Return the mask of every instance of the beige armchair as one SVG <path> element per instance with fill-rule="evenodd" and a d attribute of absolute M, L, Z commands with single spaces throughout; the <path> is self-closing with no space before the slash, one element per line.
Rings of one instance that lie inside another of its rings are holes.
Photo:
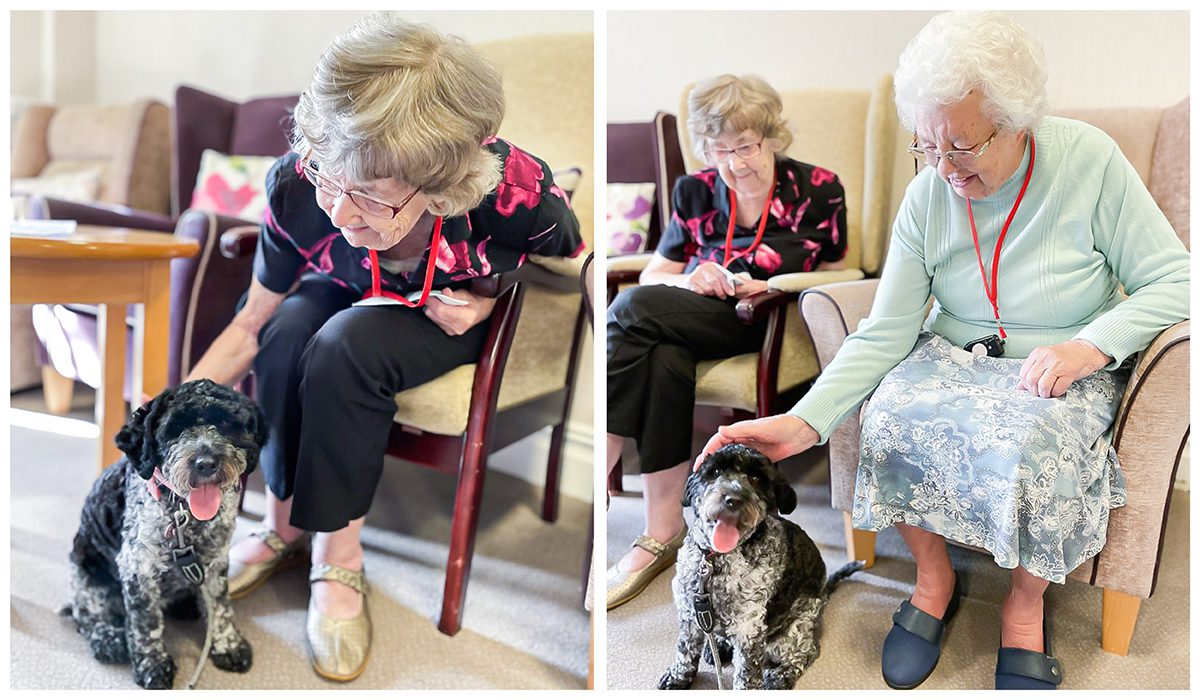
<path fill-rule="evenodd" d="M 15 215 L 24 216 L 26 195 L 40 193 L 167 213 L 169 205 L 170 163 L 169 109 L 161 103 L 146 100 L 124 105 L 31 106 L 23 110 L 12 131 L 10 174 Z M 51 371 L 39 370 L 39 346 L 34 332 L 32 305 L 14 305 L 11 309 L 10 388 L 16 392 L 47 380 L 63 387 L 64 379 Z"/>
<path fill-rule="evenodd" d="M 1177 468 L 1189 433 L 1189 370 L 1190 322 L 1183 322 L 1163 332 L 1139 358 L 1115 421 L 1114 443 L 1127 479 L 1128 505 L 1110 513 L 1107 544 L 1100 554 L 1077 568 L 1069 577 L 1103 588 L 1101 646 L 1108 652 L 1127 655 L 1140 603 L 1153 594 L 1161 561 L 1163 535 Z M 1101 128 L 1116 139 L 1185 244 L 1189 244 L 1189 100 L 1166 109 L 1063 111 L 1060 115 L 1087 121 Z M 868 315 L 878 283 L 876 279 L 810 288 L 802 295 L 800 305 L 823 368 L 831 361 L 846 336 Z M 832 506 L 845 512 L 848 558 L 874 563 L 874 533 L 853 530 L 850 518 L 859 453 L 860 417 L 855 413 L 840 426 L 828 439 Z"/>
<path fill-rule="evenodd" d="M 12 179 L 46 178 L 99 169 L 100 183 L 93 201 L 165 214 L 170 210 L 170 132 L 168 107 L 155 101 L 140 101 L 124 105 L 31 106 L 23 112 L 14 129 L 10 173 Z"/>

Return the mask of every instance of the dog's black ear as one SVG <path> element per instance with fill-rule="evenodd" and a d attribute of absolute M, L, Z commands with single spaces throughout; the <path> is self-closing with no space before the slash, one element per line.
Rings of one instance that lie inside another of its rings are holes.
<path fill-rule="evenodd" d="M 777 509 L 780 514 L 788 514 L 794 511 L 798 504 L 798 500 L 794 489 L 788 481 L 779 471 L 774 469 L 775 473 L 772 479 L 772 483 Z"/>
<path fill-rule="evenodd" d="M 250 474 L 258 467 L 259 455 L 269 436 L 269 428 L 264 414 L 256 403 L 248 399 L 250 406 L 251 423 L 250 432 L 254 437 L 255 449 L 248 456 L 246 474 Z"/>
<path fill-rule="evenodd" d="M 116 445 L 127 457 L 143 479 L 150 479 L 156 466 L 161 462 L 155 432 L 159 420 L 165 412 L 173 394 L 173 390 L 167 390 L 149 402 L 137 408 L 126 425 L 121 428 L 115 439 Z"/>
<path fill-rule="evenodd" d="M 700 472 L 691 472 L 686 481 L 682 504 L 685 508 L 690 507 L 703 489 Z"/>

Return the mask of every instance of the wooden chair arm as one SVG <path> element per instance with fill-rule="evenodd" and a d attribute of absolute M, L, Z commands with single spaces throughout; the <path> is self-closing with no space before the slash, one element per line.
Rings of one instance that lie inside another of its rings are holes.
<path fill-rule="evenodd" d="M 740 299 L 735 307 L 738 319 L 743 323 L 749 325 L 755 324 L 763 319 L 774 310 L 792 303 L 798 298 L 797 294 L 768 290 Z"/>

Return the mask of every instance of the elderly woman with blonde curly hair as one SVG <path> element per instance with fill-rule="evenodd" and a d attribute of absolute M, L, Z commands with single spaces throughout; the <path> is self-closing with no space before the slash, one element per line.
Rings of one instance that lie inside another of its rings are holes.
<path fill-rule="evenodd" d="M 500 75 L 470 45 L 426 27 L 381 14 L 368 17 L 332 42 L 295 110 L 291 152 L 279 159 L 267 177 L 268 206 L 258 243 L 252 282 L 243 307 L 190 374 L 230 384 L 254 368 L 257 398 L 270 424 L 270 439 L 260 458 L 268 489 L 264 527 L 230 549 L 230 596 L 248 594 L 282 565 L 294 562 L 304 553 L 308 531 L 313 531 L 310 605 L 306 630 L 315 671 L 330 680 L 352 680 L 364 670 L 371 642 L 360 531 L 379 479 L 398 392 L 430 380 L 479 356 L 494 301 L 470 291 L 472 279 L 517 268 L 529 254 L 576 255 L 582 247 L 578 223 L 545 162 L 496 137 L 505 110 Z"/>
<path fill-rule="evenodd" d="M 781 96 L 760 77 L 723 75 L 698 83 L 689 95 L 688 127 L 696 152 L 709 167 L 678 179 L 672 194 L 673 214 L 653 257 L 640 276 L 640 286 L 620 292 L 609 308 L 607 324 L 607 468 L 615 466 L 627 438 L 636 441 L 644 487 L 645 528 L 628 553 L 608 571 L 607 605 L 610 609 L 631 599 L 673 563 L 685 533 L 681 502 L 692 446 L 692 423 L 696 361 L 757 351 L 764 339 L 765 321 L 750 327 L 736 319 L 737 300 L 767 290 L 766 279 L 772 275 L 844 266 L 846 214 L 843 188 L 835 173 L 785 156 L 792 137 L 783 120 Z"/>
<path fill-rule="evenodd" d="M 1189 316 L 1189 256 L 1137 174 L 1110 136 L 1083 122 L 1047 116 L 1043 49 L 1025 30 L 1000 13 L 949 13 L 936 16 L 906 47 L 895 75 L 896 103 L 902 123 L 914 133 L 910 151 L 926 167 L 910 183 L 895 221 L 889 251 L 871 313 L 848 338 L 813 387 L 788 414 L 728 425 L 709 441 L 705 453 L 731 442 L 747 444 L 778 460 L 821 443 L 874 390 L 862 421 L 861 450 L 852 515 L 854 528 L 874 531 L 895 525 L 916 559 L 915 593 L 897 611 L 882 650 L 882 675 L 891 688 L 914 688 L 934 672 L 947 625 L 958 608 L 963 588 L 947 554 L 946 539 L 986 549 L 998 565 L 1011 571 L 1011 586 L 1001 608 L 995 687 L 1054 689 L 1064 680 L 1062 665 L 1052 656 L 1042 594 L 1104 547 L 1109 511 L 1125 504 L 1125 482 L 1108 434 L 1128 377 L 1128 360 L 1147 347 L 1158 333 Z"/>

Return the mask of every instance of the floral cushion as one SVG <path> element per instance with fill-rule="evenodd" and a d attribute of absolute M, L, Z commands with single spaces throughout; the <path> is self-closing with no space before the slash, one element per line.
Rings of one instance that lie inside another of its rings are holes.
<path fill-rule="evenodd" d="M 608 255 L 613 256 L 635 254 L 645 252 L 647 246 L 648 230 L 651 217 L 655 190 L 655 183 L 607 183 L 607 245 Z"/>
<path fill-rule="evenodd" d="M 199 174 L 191 203 L 191 208 L 257 222 L 261 220 L 267 207 L 265 181 L 267 173 L 277 159 L 272 157 L 228 155 L 206 148 L 202 154 Z"/>

